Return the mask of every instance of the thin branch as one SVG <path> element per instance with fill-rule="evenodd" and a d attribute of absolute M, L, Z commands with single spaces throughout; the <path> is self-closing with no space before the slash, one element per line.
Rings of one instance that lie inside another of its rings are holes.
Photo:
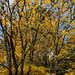
<path fill-rule="evenodd" d="M 0 62 L 0 65 L 8 69 L 9 70 L 10 70 L 7 66 L 6 67 L 0 59 L 1 64 Z"/>

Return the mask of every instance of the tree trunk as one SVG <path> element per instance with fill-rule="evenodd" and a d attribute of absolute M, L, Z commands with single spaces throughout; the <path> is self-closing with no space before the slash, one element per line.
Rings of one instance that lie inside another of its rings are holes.
<path fill-rule="evenodd" d="M 5 34 L 4 40 L 5 38 L 5 45 L 7 58 L 7 63 L 9 67 L 9 75 L 12 75 L 12 71 L 11 58 L 11 49 L 9 47 L 9 49 L 6 47 L 10 46 L 9 43 L 8 38 Z"/>
<path fill-rule="evenodd" d="M 45 66 L 47 69 L 47 52 L 45 55 Z"/>
<path fill-rule="evenodd" d="M 56 56 L 55 58 L 55 71 L 56 75 L 57 75 L 58 63 Z"/>
<path fill-rule="evenodd" d="M 23 60 L 21 67 L 21 75 L 23 75 L 23 70 L 24 66 L 24 62 Z"/>
<path fill-rule="evenodd" d="M 23 75 L 23 68 L 24 64 L 22 62 L 21 69 L 21 75 Z"/>
<path fill-rule="evenodd" d="M 9 59 L 9 66 L 10 72 L 9 70 L 9 75 L 12 75 L 12 70 L 11 59 L 11 54 L 10 52 Z"/>
<path fill-rule="evenodd" d="M 18 75 L 18 66 L 15 66 L 15 75 Z"/>
<path fill-rule="evenodd" d="M 11 54 L 12 53 L 8 54 L 8 51 L 6 52 L 7 56 L 7 63 L 9 67 L 9 75 L 12 75 L 12 71 L 11 68 L 12 70 L 11 59 Z"/>
<path fill-rule="evenodd" d="M 53 55 L 51 62 L 49 74 L 50 73 L 54 72 L 53 71 L 53 65 L 54 57 Z"/>
<path fill-rule="evenodd" d="M 10 68 L 9 75 L 12 75 L 12 70 Z"/>

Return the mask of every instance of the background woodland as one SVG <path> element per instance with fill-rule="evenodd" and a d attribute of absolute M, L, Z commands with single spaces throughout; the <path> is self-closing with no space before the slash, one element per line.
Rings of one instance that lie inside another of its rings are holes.
<path fill-rule="evenodd" d="M 75 75 L 75 0 L 14 0 L 12 5 L 11 6 L 9 0 L 0 0 L 0 75 Z"/>

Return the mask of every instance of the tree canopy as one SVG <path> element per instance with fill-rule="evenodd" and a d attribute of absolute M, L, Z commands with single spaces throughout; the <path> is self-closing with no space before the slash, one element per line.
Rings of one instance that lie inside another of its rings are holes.
<path fill-rule="evenodd" d="M 14 0 L 13 3 L 14 4 L 10 4 L 9 0 L 1 0 L 0 3 L 1 3 L 0 6 L 0 75 L 74 75 L 75 73 L 75 15 L 74 10 L 75 12 L 75 0 Z"/>

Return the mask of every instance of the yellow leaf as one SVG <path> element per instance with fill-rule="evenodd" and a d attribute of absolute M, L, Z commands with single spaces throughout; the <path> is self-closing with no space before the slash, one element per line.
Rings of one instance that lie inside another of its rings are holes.
<path fill-rule="evenodd" d="M 35 0 L 36 3 L 39 3 L 39 0 Z"/>
<path fill-rule="evenodd" d="M 72 1 L 75 2 L 75 0 Z"/>
<path fill-rule="evenodd" d="M 16 19 L 16 21 L 19 21 L 19 19 Z"/>
<path fill-rule="evenodd" d="M 20 6 L 22 6 L 22 1 L 20 1 Z"/>
<path fill-rule="evenodd" d="M 67 57 L 67 59 L 70 59 L 70 57 Z"/>
<path fill-rule="evenodd" d="M 72 25 L 75 25 L 75 23 L 72 23 Z"/>
<path fill-rule="evenodd" d="M 68 21 L 70 22 L 72 20 L 69 19 Z"/>
<path fill-rule="evenodd" d="M 24 16 L 24 12 L 21 12 L 21 15 Z"/>
<path fill-rule="evenodd" d="M 5 23 L 8 24 L 8 22 Z"/>

